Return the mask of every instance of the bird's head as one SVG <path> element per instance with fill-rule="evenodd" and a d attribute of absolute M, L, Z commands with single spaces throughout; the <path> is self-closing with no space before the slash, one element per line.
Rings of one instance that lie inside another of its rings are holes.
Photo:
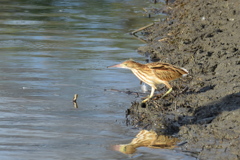
<path fill-rule="evenodd" d="M 107 67 L 108 68 L 116 67 L 117 68 L 121 68 L 130 69 L 134 68 L 134 66 L 136 62 L 135 62 L 131 60 L 126 60 L 128 61 L 125 61 L 119 64 Z"/>

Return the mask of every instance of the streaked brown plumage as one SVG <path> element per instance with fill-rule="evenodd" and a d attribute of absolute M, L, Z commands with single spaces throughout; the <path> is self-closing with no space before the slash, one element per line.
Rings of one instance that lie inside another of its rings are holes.
<path fill-rule="evenodd" d="M 167 63 L 157 62 L 150 63 L 144 64 L 139 63 L 131 60 L 127 60 L 120 64 L 111 66 L 110 67 L 124 68 L 129 69 L 142 81 L 152 87 L 150 96 L 141 102 L 144 102 L 148 101 L 151 97 L 152 99 L 155 89 L 157 89 L 157 85 L 162 83 L 166 85 L 169 89 L 162 97 L 166 96 L 168 94 L 172 91 L 172 88 L 168 81 L 170 81 L 174 80 L 188 74 L 188 72 L 186 69 L 177 67 L 173 65 Z"/>

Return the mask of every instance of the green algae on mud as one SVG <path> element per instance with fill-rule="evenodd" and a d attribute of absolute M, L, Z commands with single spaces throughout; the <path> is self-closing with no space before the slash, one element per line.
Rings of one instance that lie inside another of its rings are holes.
<path fill-rule="evenodd" d="M 178 134 L 181 139 L 189 142 L 181 148 L 184 151 L 196 152 L 199 159 L 239 159 L 240 141 L 240 73 L 240 37 L 239 33 L 240 19 L 240 5 L 238 0 L 227 1 L 215 0 L 202 1 L 198 0 L 178 0 L 169 7 L 170 15 L 164 20 L 156 23 L 143 31 L 144 39 L 148 42 L 146 46 L 138 48 L 139 53 L 144 55 L 150 54 L 151 58 L 183 67 L 189 70 L 190 74 L 186 78 L 170 82 L 173 87 L 173 92 L 166 98 L 149 101 L 144 109 L 138 102 L 133 102 L 128 111 L 128 119 L 129 123 L 137 127 L 154 130 L 160 134 Z"/>

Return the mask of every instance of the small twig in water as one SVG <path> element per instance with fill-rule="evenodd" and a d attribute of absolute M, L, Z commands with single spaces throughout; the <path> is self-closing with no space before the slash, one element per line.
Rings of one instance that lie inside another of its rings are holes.
<path fill-rule="evenodd" d="M 73 101 L 74 102 L 76 102 L 78 97 L 78 94 L 74 94 Z"/>
<path fill-rule="evenodd" d="M 74 108 L 78 108 L 77 100 L 78 96 L 78 94 L 74 94 L 73 100 L 73 104 Z"/>

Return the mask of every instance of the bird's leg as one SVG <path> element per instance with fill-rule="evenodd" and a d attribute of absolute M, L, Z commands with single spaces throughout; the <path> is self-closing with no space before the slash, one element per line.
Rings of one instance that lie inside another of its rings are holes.
<path fill-rule="evenodd" d="M 172 91 L 172 88 L 170 84 L 166 81 L 164 83 L 167 87 L 168 88 L 170 89 L 160 98 L 163 98 L 164 97 Z"/>
<path fill-rule="evenodd" d="M 171 88 L 160 98 L 163 98 L 164 97 L 172 91 L 172 88 Z"/>
<path fill-rule="evenodd" d="M 148 96 L 149 97 L 142 101 L 142 103 L 148 102 L 147 101 L 152 98 L 154 94 L 155 88 L 152 87 L 151 90 L 151 94 Z"/>

